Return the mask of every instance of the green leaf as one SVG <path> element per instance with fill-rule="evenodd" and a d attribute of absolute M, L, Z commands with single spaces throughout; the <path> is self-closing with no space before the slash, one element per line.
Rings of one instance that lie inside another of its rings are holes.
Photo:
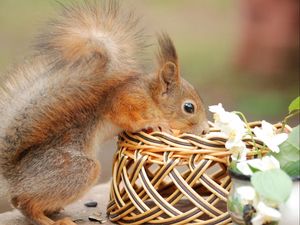
<path fill-rule="evenodd" d="M 229 169 L 234 172 L 238 174 L 242 174 L 242 172 L 237 169 L 237 162 L 236 161 L 232 161 L 230 164 Z"/>
<path fill-rule="evenodd" d="M 299 160 L 300 156 L 299 136 L 299 135 L 299 124 L 297 127 L 293 128 L 293 130 L 289 135 L 288 139 L 278 147 L 280 147 L 280 152 L 278 153 L 271 153 L 280 163 L 281 168 L 284 168 L 286 164 L 287 164 L 290 162 L 294 162 Z"/>
<path fill-rule="evenodd" d="M 300 147 L 299 138 L 300 140 L 299 133 L 300 127 L 299 125 L 295 127 L 294 127 L 292 131 L 289 135 L 289 137 L 287 141 L 288 142 L 292 145 L 299 151 L 300 151 Z"/>
<path fill-rule="evenodd" d="M 248 164 L 249 167 L 253 173 L 255 173 L 260 171 L 262 170 L 256 169 L 258 168 L 252 167 L 252 166 Z"/>
<path fill-rule="evenodd" d="M 300 176 L 300 160 L 297 161 L 289 162 L 285 164 L 282 168 L 282 170 L 283 170 L 291 177 L 293 177 Z"/>
<path fill-rule="evenodd" d="M 256 191 L 259 195 L 267 200 L 277 203 L 281 203 L 285 202 L 288 198 L 291 192 L 292 188 L 292 181 L 288 175 L 283 171 L 279 169 L 272 169 L 274 170 L 270 170 L 262 172 L 258 172 L 252 175 L 251 180 L 251 182 L 254 187 Z"/>
<path fill-rule="evenodd" d="M 300 110 L 300 96 L 297 97 L 297 98 L 293 100 L 289 106 L 289 113 L 293 112 L 294 111 Z"/>

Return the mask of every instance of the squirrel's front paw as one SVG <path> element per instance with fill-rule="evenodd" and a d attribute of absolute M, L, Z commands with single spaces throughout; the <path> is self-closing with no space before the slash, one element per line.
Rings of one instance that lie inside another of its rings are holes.
<path fill-rule="evenodd" d="M 54 223 L 53 225 L 77 225 L 77 224 L 73 222 L 70 218 L 66 218 L 59 220 Z"/>

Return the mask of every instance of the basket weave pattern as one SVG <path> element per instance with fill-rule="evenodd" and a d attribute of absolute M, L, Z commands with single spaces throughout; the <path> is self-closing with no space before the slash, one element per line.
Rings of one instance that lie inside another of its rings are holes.
<path fill-rule="evenodd" d="M 176 137 L 165 133 L 155 132 L 149 134 L 142 132 L 133 134 L 127 133 L 120 134 L 118 145 L 119 149 L 115 156 L 113 170 L 113 177 L 109 204 L 107 208 L 107 212 L 110 220 L 121 224 L 153 224 L 166 225 L 189 224 L 229 224 L 231 220 L 226 208 L 227 196 L 231 186 L 231 182 L 230 178 L 227 174 L 227 167 L 229 163 L 230 153 L 225 147 L 226 138 L 224 138 L 216 128 L 211 127 L 209 134 L 204 137 L 188 134 L 183 134 Z M 253 145 L 250 139 L 244 141 L 249 149 L 253 149 Z M 256 139 L 256 147 L 262 147 L 262 143 Z M 260 126 L 259 122 L 249 124 L 253 127 Z"/>

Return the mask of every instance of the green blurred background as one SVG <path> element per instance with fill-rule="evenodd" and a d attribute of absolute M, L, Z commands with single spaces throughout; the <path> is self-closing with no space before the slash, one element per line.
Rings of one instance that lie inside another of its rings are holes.
<path fill-rule="evenodd" d="M 138 15 L 142 17 L 142 23 L 146 29 L 146 33 L 150 35 L 149 41 L 154 44 L 147 53 L 150 58 L 155 55 L 155 33 L 162 31 L 167 31 L 173 39 L 177 47 L 184 76 L 198 89 L 207 106 L 221 102 L 227 110 L 238 110 L 244 112 L 250 120 L 258 120 L 265 119 L 271 122 L 278 122 L 286 113 L 289 102 L 299 94 L 298 76 L 300 71 L 288 69 L 271 75 L 253 71 L 237 69 L 234 63 L 238 50 L 242 28 L 240 22 L 242 18 L 240 7 L 240 2 L 232 0 L 223 1 L 217 0 L 142 0 L 121 1 L 126 8 L 135 8 Z M 20 61 L 29 51 L 33 38 L 45 21 L 54 15 L 59 6 L 54 0 L 28 0 L 24 1 L 16 0 L 0 0 L 0 73 L 5 71 L 10 64 Z M 60 0 L 60 2 L 70 2 L 68 1 Z"/>

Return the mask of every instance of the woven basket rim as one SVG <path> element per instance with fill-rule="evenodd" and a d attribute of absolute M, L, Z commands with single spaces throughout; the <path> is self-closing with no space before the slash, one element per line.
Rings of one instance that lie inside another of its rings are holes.
<path fill-rule="evenodd" d="M 136 135 L 140 134 L 147 137 L 148 136 L 156 137 L 157 136 L 162 134 L 168 137 L 171 137 L 177 139 L 185 140 L 181 138 L 187 136 L 196 137 L 200 138 L 205 139 L 213 134 L 217 133 L 221 134 L 218 136 L 222 137 L 225 135 L 222 135 L 220 131 L 215 125 L 213 122 L 209 121 L 209 133 L 204 135 L 199 135 L 191 133 L 181 133 L 178 135 L 168 133 L 161 131 L 155 131 L 148 133 L 144 132 L 146 131 L 132 132 L 134 133 L 128 132 L 122 132 L 124 133 Z M 248 123 L 251 128 L 257 127 L 261 127 L 261 125 L 262 121 L 254 121 Z M 277 129 L 279 129 L 282 127 L 282 123 L 280 122 L 276 123 L 272 125 Z M 293 129 L 288 125 L 286 123 L 285 128 L 289 132 Z"/>
<path fill-rule="evenodd" d="M 118 148 L 124 148 L 127 152 L 132 150 L 132 154 L 128 154 L 129 157 L 135 157 L 133 152 L 139 151 L 139 153 L 162 157 L 167 152 L 168 152 L 178 157 L 186 157 L 197 154 L 204 154 L 208 156 L 212 156 L 218 158 L 223 158 L 231 155 L 231 153 L 225 146 L 225 144 L 228 139 L 225 135 L 210 122 L 210 130 L 208 134 L 200 136 L 193 134 L 183 133 L 176 136 L 171 134 L 157 131 L 149 133 L 143 131 L 136 133 L 123 132 L 119 135 Z M 264 153 L 269 151 L 261 140 L 254 136 L 255 143 L 253 143 L 252 138 L 247 137 L 242 140 L 246 145 L 249 150 L 248 156 L 252 156 L 256 154 L 256 152 L 252 150 L 257 146 Z M 261 126 L 261 121 L 250 122 L 249 125 L 252 128 Z M 277 123 L 273 125 L 278 130 L 282 128 L 282 123 Z M 291 127 L 286 126 L 286 131 L 291 131 Z"/>

